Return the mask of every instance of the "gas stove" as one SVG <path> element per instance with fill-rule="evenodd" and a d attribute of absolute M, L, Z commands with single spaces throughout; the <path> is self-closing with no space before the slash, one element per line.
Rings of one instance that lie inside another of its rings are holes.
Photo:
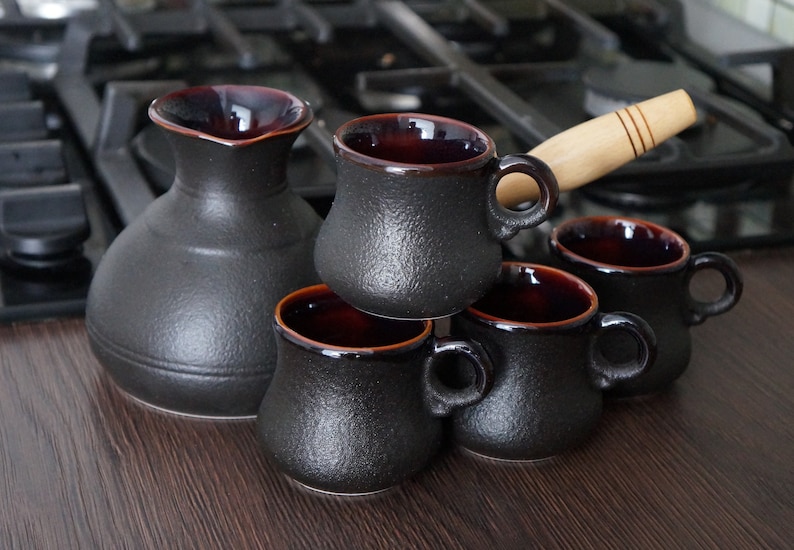
<path fill-rule="evenodd" d="M 698 250 L 732 250 L 794 243 L 794 214 L 794 50 L 694 0 L 575 1 L 547 0 L 312 0 L 207 1 L 203 0 L 76 0 L 51 4 L 45 0 L 3 0 L 0 21 L 0 233 L 5 251 L 0 262 L 0 322 L 82 314 L 93 270 L 115 235 L 171 184 L 174 163 L 161 133 L 145 117 L 151 99 L 181 87 L 204 84 L 255 84 L 288 90 L 309 102 L 316 120 L 295 145 L 289 167 L 290 185 L 324 215 L 334 198 L 335 180 L 332 134 L 342 122 L 373 112 L 418 111 L 454 117 L 479 126 L 495 139 L 499 154 L 526 151 L 550 137 L 589 118 L 676 88 L 686 88 L 698 107 L 698 123 L 641 158 L 576 191 L 564 194 L 551 221 L 520 234 L 506 245 L 505 255 L 533 260 L 556 222 L 580 215 L 615 213 L 645 218 L 677 230 Z"/>

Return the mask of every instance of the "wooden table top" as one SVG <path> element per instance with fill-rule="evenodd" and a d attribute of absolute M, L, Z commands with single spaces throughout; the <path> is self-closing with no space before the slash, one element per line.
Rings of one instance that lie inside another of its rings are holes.
<path fill-rule="evenodd" d="M 448 446 L 422 474 L 393 490 L 370 497 L 331 497 L 301 489 L 281 475 L 259 450 L 253 421 L 206 421 L 177 417 L 145 408 L 120 393 L 91 354 L 81 318 L 0 327 L 0 549 L 376 548 L 792 548 L 794 536 L 794 249 L 732 253 L 745 277 L 745 294 L 736 308 L 693 329 L 694 351 L 690 368 L 669 392 L 648 398 L 607 403 L 600 426 L 586 445 L 550 460 L 531 464 L 490 462 Z"/>

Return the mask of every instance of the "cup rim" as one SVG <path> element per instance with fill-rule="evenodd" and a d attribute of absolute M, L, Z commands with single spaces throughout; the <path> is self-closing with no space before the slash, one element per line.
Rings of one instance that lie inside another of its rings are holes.
<path fill-rule="evenodd" d="M 179 89 L 163 95 L 153 100 L 148 106 L 148 115 L 155 124 L 175 133 L 234 147 L 240 147 L 279 135 L 292 134 L 305 128 L 312 122 L 314 116 L 310 107 L 302 100 L 296 96 L 283 90 L 263 86 L 251 85 L 222 84 L 196 86 Z M 209 91 L 213 91 L 223 94 L 228 94 L 232 92 L 254 94 L 259 94 L 270 97 L 270 101 L 281 101 L 286 109 L 294 111 L 290 121 L 283 125 L 267 131 L 255 133 L 248 137 L 241 137 L 237 138 L 220 136 L 207 131 L 180 124 L 164 116 L 161 110 L 165 104 L 181 95 L 205 93 Z"/>
<path fill-rule="evenodd" d="M 512 331 L 517 330 L 538 330 L 547 331 L 556 329 L 561 330 L 575 329 L 587 323 L 596 315 L 599 306 L 598 297 L 594 289 L 585 281 L 579 277 L 563 270 L 541 264 L 515 261 L 505 261 L 501 263 L 500 278 L 504 275 L 506 269 L 518 268 L 525 271 L 542 272 L 563 278 L 584 291 L 589 299 L 589 306 L 581 313 L 563 320 L 548 322 L 533 322 L 508 319 L 482 311 L 476 307 L 476 302 L 464 310 L 467 315 L 481 322 L 502 330 Z"/>
<path fill-rule="evenodd" d="M 685 266 L 691 254 L 691 249 L 688 243 L 681 235 L 669 228 L 643 219 L 628 216 L 612 215 L 596 215 L 594 216 L 586 216 L 565 220 L 552 229 L 548 239 L 550 250 L 561 258 L 570 262 L 606 273 L 649 274 L 655 274 L 679 270 Z M 636 266 L 607 263 L 584 256 L 573 251 L 562 243 L 559 237 L 562 232 L 570 230 L 578 225 L 590 224 L 602 227 L 608 222 L 617 223 L 622 223 L 645 227 L 669 239 L 680 247 L 682 253 L 675 260 L 665 263 L 647 266 Z"/>
<path fill-rule="evenodd" d="M 484 166 L 489 161 L 496 156 L 495 143 L 489 135 L 479 128 L 468 123 L 452 118 L 416 112 L 397 112 L 393 113 L 382 113 L 363 116 L 351 120 L 338 127 L 333 138 L 334 149 L 338 155 L 345 159 L 368 168 L 394 174 L 412 173 L 413 175 L 430 174 L 441 169 L 445 172 L 464 172 Z M 452 125 L 466 128 L 473 133 L 486 144 L 486 149 L 481 153 L 470 158 L 458 161 L 434 163 L 405 163 L 368 155 L 350 147 L 344 140 L 344 135 L 353 128 L 377 122 L 379 120 L 398 120 L 412 118 L 430 122 L 437 125 Z"/>
<path fill-rule="evenodd" d="M 363 347 L 334 345 L 308 337 L 298 332 L 287 324 L 284 320 L 282 314 L 283 309 L 291 302 L 307 296 L 330 295 L 334 296 L 352 309 L 356 309 L 331 290 L 327 284 L 316 284 L 293 291 L 282 298 L 277 304 L 274 311 L 274 323 L 278 331 L 290 340 L 299 345 L 325 355 L 333 356 L 352 355 L 357 356 L 401 352 L 417 347 L 428 338 L 433 329 L 433 322 L 427 319 L 413 320 L 403 320 L 384 318 L 379 317 L 367 312 L 357 310 L 363 315 L 389 322 L 402 322 L 423 323 L 423 329 L 415 336 L 403 341 L 381 346 L 373 346 Z"/>

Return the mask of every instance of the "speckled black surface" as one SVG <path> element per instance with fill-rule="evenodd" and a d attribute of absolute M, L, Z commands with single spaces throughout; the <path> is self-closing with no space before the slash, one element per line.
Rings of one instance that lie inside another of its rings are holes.
<path fill-rule="evenodd" d="M 301 125 L 290 118 L 291 130 L 237 147 L 203 138 L 189 128 L 167 132 L 178 163 L 174 185 L 116 238 L 101 261 L 89 291 L 86 324 L 93 350 L 112 377 L 126 391 L 146 403 L 178 412 L 206 416 L 254 416 L 275 368 L 276 350 L 271 325 L 274 306 L 280 298 L 295 289 L 318 281 L 312 263 L 314 241 L 321 219 L 304 200 L 286 189 L 286 162 L 292 143 L 311 118 L 308 108 Z"/>
<path fill-rule="evenodd" d="M 452 332 L 463 335 L 481 343 L 494 363 L 494 387 L 480 403 L 454 413 L 451 424 L 454 442 L 481 455 L 507 460 L 535 460 L 551 457 L 580 444 L 588 438 L 600 419 L 603 399 L 602 391 L 623 380 L 634 378 L 646 369 L 655 355 L 655 340 L 649 326 L 636 316 L 613 313 L 600 313 L 594 297 L 590 307 L 577 316 L 551 323 L 516 322 L 492 316 L 492 312 L 475 310 L 481 302 L 452 319 Z M 502 279 L 512 280 L 517 302 L 523 286 L 560 286 L 560 271 L 543 266 L 513 263 L 504 265 Z M 642 344 L 626 362 L 617 365 L 600 354 L 598 343 L 603 336 L 620 332 Z M 592 295 L 592 289 L 581 288 L 575 292 Z M 532 308 L 532 302 L 528 301 L 522 308 Z M 565 292 L 578 288 L 571 286 Z"/>
<path fill-rule="evenodd" d="M 339 129 L 336 140 L 338 179 L 336 199 L 318 235 L 315 263 L 320 276 L 334 291 L 359 309 L 387 317 L 402 318 L 438 318 L 460 311 L 485 293 L 498 276 L 502 253 L 500 243 L 518 231 L 541 223 L 557 202 L 557 182 L 544 162 L 525 155 L 509 155 L 501 159 L 494 156 L 493 143 L 484 134 L 490 145 L 486 151 L 464 162 L 415 166 L 388 162 L 355 152 L 340 151 L 340 141 L 359 124 L 369 124 L 365 122 L 353 121 Z M 496 199 L 495 191 L 499 178 L 519 169 L 546 183 L 547 191 L 532 209 L 520 212 L 505 210 Z M 421 147 L 420 140 L 414 140 L 412 147 Z M 455 127 L 464 123 L 445 122 Z M 425 117 L 434 121 L 448 119 Z"/>
<path fill-rule="evenodd" d="M 691 326 L 704 322 L 708 317 L 724 313 L 733 307 L 741 297 L 743 287 L 742 276 L 732 259 L 720 253 L 708 252 L 691 255 L 687 246 L 680 260 L 663 268 L 634 270 L 629 268 L 600 264 L 565 253 L 555 243 L 557 233 L 550 238 L 551 261 L 556 265 L 584 279 L 596 290 L 602 309 L 628 311 L 640 316 L 648 322 L 656 334 L 658 349 L 656 361 L 648 372 L 633 380 L 620 383 L 609 392 L 610 396 L 633 396 L 661 391 L 682 375 L 690 361 L 692 350 Z M 699 270 L 713 269 L 721 274 L 726 284 L 723 294 L 711 302 L 701 302 L 693 298 L 689 290 L 690 280 Z M 632 352 L 626 343 L 615 339 L 603 351 L 612 357 L 621 358 Z M 568 221 L 568 228 L 585 223 L 588 218 Z M 682 239 L 665 228 L 659 228 L 672 239 Z M 649 224 L 649 222 L 627 220 L 628 224 Z M 563 223 L 556 231 L 568 231 Z M 596 231 L 582 226 L 577 231 Z M 593 217 L 589 220 L 598 220 L 604 218 Z M 639 230 L 630 234 L 641 234 Z"/>
<path fill-rule="evenodd" d="M 284 473 L 306 486 L 326 492 L 352 494 L 377 492 L 391 487 L 409 478 L 427 465 L 441 444 L 443 436 L 442 419 L 453 411 L 480 401 L 492 386 L 492 367 L 488 357 L 476 343 L 450 337 L 436 338 L 428 331 L 423 336 L 381 348 L 343 348 L 326 345 L 284 328 L 277 313 L 278 364 L 273 380 L 262 402 L 257 424 L 264 451 Z M 478 374 L 472 384 L 451 387 L 444 384 L 437 372 L 446 363 L 440 359 L 457 354 L 467 357 L 469 370 Z M 359 327 L 329 326 L 324 330 L 329 334 L 355 330 Z M 400 322 L 369 316 L 373 325 Z M 319 307 L 306 307 L 305 315 L 315 315 Z"/>

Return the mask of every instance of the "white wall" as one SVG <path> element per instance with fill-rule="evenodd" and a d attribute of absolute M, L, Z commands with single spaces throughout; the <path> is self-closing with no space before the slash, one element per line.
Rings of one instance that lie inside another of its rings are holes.
<path fill-rule="evenodd" d="M 769 33 L 773 36 L 789 44 L 794 44 L 794 0 L 704 0 L 722 9 L 757 28 Z"/>

